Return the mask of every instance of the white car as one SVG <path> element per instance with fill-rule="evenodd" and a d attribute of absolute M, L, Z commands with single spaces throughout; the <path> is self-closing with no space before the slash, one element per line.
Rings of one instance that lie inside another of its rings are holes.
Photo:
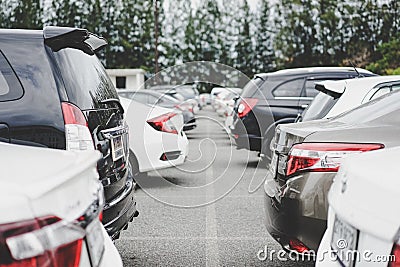
<path fill-rule="evenodd" d="M 202 106 L 205 106 L 211 104 L 211 95 L 208 93 L 203 93 L 199 95 L 200 102 Z"/>
<path fill-rule="evenodd" d="M 184 122 L 182 112 L 176 109 L 170 109 L 161 107 L 156 105 L 150 106 L 128 99 L 120 97 L 121 102 L 126 112 L 125 118 L 129 126 L 129 143 L 131 152 L 129 157 L 133 168 L 142 173 L 155 170 L 179 165 L 184 163 L 188 153 L 188 140 L 183 130 Z"/>
<path fill-rule="evenodd" d="M 400 89 L 400 75 L 397 76 L 393 75 L 391 76 L 376 76 L 343 80 L 335 81 L 326 81 L 316 83 L 316 89 L 320 91 L 308 108 L 304 112 L 300 121 L 306 121 L 325 118 L 330 118 L 352 109 L 360 105 L 392 91 Z"/>
<path fill-rule="evenodd" d="M 99 181 L 96 165 L 99 158 L 98 151 L 76 152 L 46 149 L 0 143 L 1 186 L 0 191 L 0 266 L 40 266 L 91 267 L 122 266 L 121 257 L 101 223 L 102 210 L 104 203 L 103 189 Z"/>
<path fill-rule="evenodd" d="M 328 221 L 328 226 L 318 251 L 317 258 L 317 266 L 372 266 L 376 267 L 399 266 L 400 262 L 400 214 L 397 210 L 397 205 L 400 201 L 400 182 L 397 163 L 400 156 L 400 147 L 373 152 L 369 152 L 346 158 L 343 162 L 328 195 L 329 206 Z"/>

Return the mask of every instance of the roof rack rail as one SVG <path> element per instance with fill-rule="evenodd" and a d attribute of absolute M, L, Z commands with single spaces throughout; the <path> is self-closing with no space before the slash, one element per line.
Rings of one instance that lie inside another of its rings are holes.
<path fill-rule="evenodd" d="M 85 29 L 78 28 L 64 27 L 50 26 L 46 26 L 43 30 L 43 35 L 45 44 L 51 48 L 55 52 L 65 48 L 73 48 L 78 49 L 90 55 L 94 55 L 94 53 L 102 48 L 108 44 L 105 39 L 94 34 Z"/>

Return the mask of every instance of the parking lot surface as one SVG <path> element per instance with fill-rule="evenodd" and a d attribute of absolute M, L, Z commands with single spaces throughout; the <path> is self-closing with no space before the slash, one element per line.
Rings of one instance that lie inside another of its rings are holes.
<path fill-rule="evenodd" d="M 198 113 L 198 125 L 196 129 L 187 133 L 190 144 L 190 151 L 186 163 L 181 166 L 150 173 L 141 179 L 141 188 L 137 189 L 136 196 L 140 215 L 121 236 L 116 245 L 122 257 L 125 266 L 295 266 L 311 266 L 311 263 L 294 262 L 283 256 L 280 246 L 269 236 L 264 226 L 263 189 L 257 186 L 262 182 L 265 169 L 257 168 L 258 158 L 256 153 L 245 150 L 236 150 L 223 128 L 223 121 L 208 106 Z M 160 178 L 167 182 L 163 184 L 158 182 Z"/>

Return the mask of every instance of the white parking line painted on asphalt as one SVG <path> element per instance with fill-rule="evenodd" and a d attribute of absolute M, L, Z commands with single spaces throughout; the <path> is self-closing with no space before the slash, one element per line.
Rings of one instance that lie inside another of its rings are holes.
<path fill-rule="evenodd" d="M 212 267 L 219 266 L 219 258 L 217 228 L 216 209 L 216 205 L 217 204 L 213 203 L 206 206 L 206 241 L 207 239 L 206 246 L 206 267 Z M 214 178 L 213 166 L 209 166 L 205 173 L 206 177 L 206 183 L 208 184 L 213 182 Z M 213 199 L 214 195 L 214 186 L 212 185 L 207 187 L 206 194 L 206 199 Z M 210 124 L 207 124 L 206 132 L 210 133 Z M 212 153 L 208 153 L 209 156 Z"/>

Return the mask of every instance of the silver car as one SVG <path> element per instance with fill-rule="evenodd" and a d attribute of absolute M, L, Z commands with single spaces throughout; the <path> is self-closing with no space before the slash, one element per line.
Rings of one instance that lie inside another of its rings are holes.
<path fill-rule="evenodd" d="M 336 173 L 340 165 L 341 159 L 351 154 L 397 146 L 400 146 L 400 91 L 395 91 L 363 105 L 348 112 L 328 120 L 319 120 L 294 124 L 280 125 L 277 129 L 275 137 L 274 151 L 264 188 L 265 196 L 266 225 L 269 232 L 285 249 L 299 253 L 306 253 L 312 251 L 316 251 L 326 228 L 327 211 L 328 207 L 327 194 Z"/>

